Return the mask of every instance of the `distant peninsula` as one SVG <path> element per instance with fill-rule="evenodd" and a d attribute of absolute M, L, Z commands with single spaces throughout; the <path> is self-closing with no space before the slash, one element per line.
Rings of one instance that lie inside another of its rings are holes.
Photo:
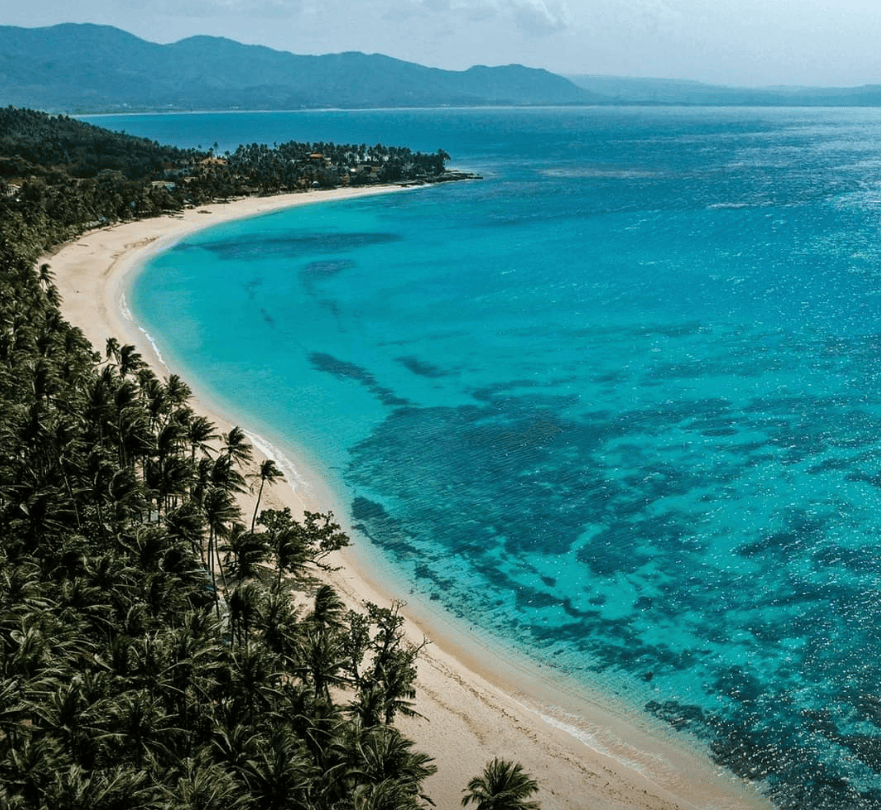
<path fill-rule="evenodd" d="M 87 229 L 173 212 L 209 202 L 327 189 L 395 185 L 410 186 L 476 178 L 473 174 L 445 169 L 450 156 L 442 149 L 427 154 L 399 146 L 288 142 L 271 146 L 253 143 L 219 155 L 215 150 L 181 149 L 94 126 L 65 116 L 55 116 L 32 110 L 0 107 L 0 219 L 4 224 L 2 234 L 38 253 Z"/>

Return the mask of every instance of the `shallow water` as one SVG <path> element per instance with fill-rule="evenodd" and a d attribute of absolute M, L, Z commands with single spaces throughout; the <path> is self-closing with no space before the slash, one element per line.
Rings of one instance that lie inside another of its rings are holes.
<path fill-rule="evenodd" d="M 281 446 L 289 435 L 319 459 L 350 507 L 350 518 L 398 575 L 453 614 L 503 635 L 529 655 L 591 685 L 600 684 L 700 739 L 735 772 L 765 779 L 781 807 L 881 808 L 881 658 L 878 536 L 881 310 L 881 123 L 875 110 L 548 109 L 136 117 L 98 122 L 189 146 L 215 140 L 280 141 L 288 139 L 384 142 L 450 151 L 458 166 L 482 171 L 486 180 L 298 209 L 203 231 L 153 260 L 131 291 L 131 308 L 160 344 Z"/>

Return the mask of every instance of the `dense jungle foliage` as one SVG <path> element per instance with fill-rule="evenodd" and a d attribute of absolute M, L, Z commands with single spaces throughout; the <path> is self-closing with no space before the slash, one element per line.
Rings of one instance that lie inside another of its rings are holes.
<path fill-rule="evenodd" d="M 9 107 L 0 109 L 0 217 L 5 232 L 26 245 L 42 239 L 46 248 L 88 228 L 161 214 L 204 203 L 246 196 L 379 183 L 429 183 L 463 177 L 444 169 L 449 156 L 442 150 L 429 155 L 400 147 L 291 142 L 271 147 L 253 143 L 219 157 L 213 150 L 187 149 L 165 146 L 146 139 L 113 132 L 69 118 Z"/>
<path fill-rule="evenodd" d="M 329 553 L 350 542 L 330 514 L 308 513 L 299 521 L 288 510 L 260 509 L 265 490 L 281 477 L 271 460 L 254 466 L 245 434 L 237 427 L 224 435 L 188 405 L 190 390 L 178 376 L 158 379 L 134 349 L 110 339 L 100 354 L 61 316 L 51 268 L 36 259 L 46 247 L 86 226 L 102 210 L 109 221 L 184 205 L 186 198 L 159 194 L 153 207 L 130 206 L 126 194 L 152 194 L 147 178 L 168 164 L 198 156 L 34 113 L 7 110 L 0 115 L 3 173 L 9 183 L 11 165 L 25 178 L 19 189 L 0 203 L 0 806 L 9 810 L 131 810 L 138 808 L 189 810 L 411 810 L 429 805 L 421 784 L 436 766 L 392 725 L 397 716 L 412 714 L 418 647 L 404 639 L 399 605 L 347 610 L 335 592 L 317 579 Z M 496 759 L 463 788 L 464 800 L 480 808 L 532 808 L 536 783 L 515 764 Z M 101 182 L 124 200 L 119 210 L 101 209 Z M 243 514 L 237 496 L 249 488 L 257 501 L 253 513 Z M 70 218 L 55 219 L 66 204 Z"/>

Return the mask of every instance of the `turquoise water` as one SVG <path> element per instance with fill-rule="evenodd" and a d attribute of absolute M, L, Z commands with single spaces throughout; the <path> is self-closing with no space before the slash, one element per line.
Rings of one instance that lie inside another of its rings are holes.
<path fill-rule="evenodd" d="M 132 291 L 131 307 L 162 348 L 181 358 L 276 442 L 289 435 L 325 464 L 349 508 L 350 519 L 399 574 L 449 612 L 510 639 L 530 655 L 585 683 L 607 683 L 638 707 L 696 736 L 735 772 L 763 779 L 780 807 L 881 808 L 881 638 L 879 632 L 881 438 L 881 119 L 875 110 L 648 109 L 323 112 L 319 113 L 105 118 L 98 122 L 183 145 L 298 139 L 396 143 L 452 153 L 456 166 L 482 171 L 485 180 L 299 209 L 203 231 L 153 260 Z"/>

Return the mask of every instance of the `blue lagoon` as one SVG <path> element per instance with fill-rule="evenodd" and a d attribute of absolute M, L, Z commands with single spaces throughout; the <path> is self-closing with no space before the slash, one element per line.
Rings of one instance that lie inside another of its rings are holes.
<path fill-rule="evenodd" d="M 875 110 L 590 108 L 112 117 L 100 124 L 179 144 L 298 140 L 402 143 L 421 150 L 447 149 L 457 167 L 481 172 L 485 180 L 300 208 L 200 231 L 149 261 L 130 290 L 130 307 L 161 348 L 272 443 L 306 453 L 326 477 L 382 576 L 531 660 L 593 690 L 601 690 L 707 747 L 718 763 L 763 784 L 780 807 L 881 808 L 881 565 L 878 499 L 881 480 L 881 120 Z"/>

